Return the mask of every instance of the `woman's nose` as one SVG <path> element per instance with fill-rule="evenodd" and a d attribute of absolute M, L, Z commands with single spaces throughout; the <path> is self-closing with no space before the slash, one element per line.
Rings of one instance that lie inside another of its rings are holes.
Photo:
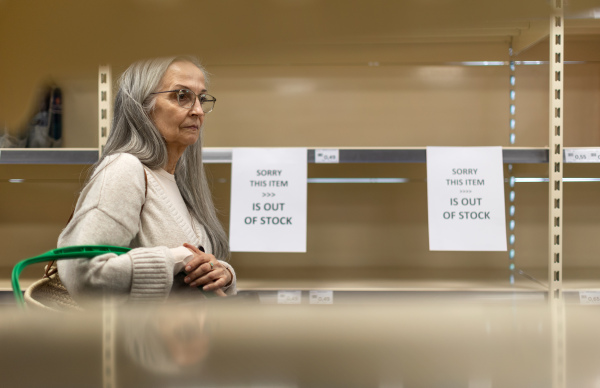
<path fill-rule="evenodd" d="M 196 97 L 194 103 L 190 109 L 190 113 L 194 115 L 204 115 L 199 98 Z"/>

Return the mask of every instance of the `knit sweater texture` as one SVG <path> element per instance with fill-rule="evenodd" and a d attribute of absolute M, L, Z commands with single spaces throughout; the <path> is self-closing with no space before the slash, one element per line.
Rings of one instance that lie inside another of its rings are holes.
<path fill-rule="evenodd" d="M 161 186 L 150 172 L 146 174 L 148 182 L 146 187 L 143 164 L 134 155 L 123 153 L 108 156 L 96 169 L 92 178 L 81 193 L 71 220 L 59 237 L 58 247 L 78 245 L 111 245 L 133 248 L 127 254 L 119 255 L 108 253 L 89 259 L 62 260 L 58 262 L 59 276 L 71 296 L 76 300 L 106 291 L 132 301 L 162 301 L 178 289 L 187 291 L 191 288 L 175 272 L 176 259 L 171 249 L 181 247 L 183 243 L 204 247 L 206 253 L 212 253 L 212 248 L 204 229 L 194 218 L 191 223 L 184 220 L 190 214 L 182 214 L 174 207 Z M 236 295 L 236 278 L 234 270 L 228 263 L 220 261 L 231 271 L 233 278 L 229 286 L 223 289 L 229 295 Z"/>

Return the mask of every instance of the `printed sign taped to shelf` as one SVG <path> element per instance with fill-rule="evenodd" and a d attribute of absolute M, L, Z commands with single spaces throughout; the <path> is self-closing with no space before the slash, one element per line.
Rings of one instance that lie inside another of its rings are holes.
<path fill-rule="evenodd" d="M 231 208 L 230 215 L 230 246 L 232 252 L 306 252 L 307 214 L 307 148 L 235 148 L 232 154 Z"/>
<path fill-rule="evenodd" d="M 502 151 L 502 147 L 427 147 L 427 186 L 429 233 L 429 245 L 431 251 L 507 251 Z"/>

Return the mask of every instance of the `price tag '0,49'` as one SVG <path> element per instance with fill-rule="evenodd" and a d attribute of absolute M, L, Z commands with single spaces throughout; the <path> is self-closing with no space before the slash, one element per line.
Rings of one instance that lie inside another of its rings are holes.
<path fill-rule="evenodd" d="M 303 293 L 299 290 L 287 291 L 289 290 L 280 290 L 277 294 L 277 303 L 280 304 L 300 304 L 301 302 L 301 293 Z"/>
<path fill-rule="evenodd" d="M 600 163 L 600 149 L 585 149 L 569 148 L 565 148 L 564 151 L 565 158 L 565 162 L 570 163 Z"/>
<path fill-rule="evenodd" d="M 339 163 L 339 150 L 337 149 L 316 149 L 315 152 L 315 163 Z"/>
<path fill-rule="evenodd" d="M 311 290 L 309 293 L 309 303 L 312 304 L 333 304 L 333 291 L 329 290 Z"/>

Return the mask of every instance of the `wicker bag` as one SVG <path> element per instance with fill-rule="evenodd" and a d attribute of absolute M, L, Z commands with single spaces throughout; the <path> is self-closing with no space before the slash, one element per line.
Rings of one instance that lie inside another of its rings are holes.
<path fill-rule="evenodd" d="M 49 271 L 47 267 L 46 273 L 49 275 L 37 281 L 28 287 L 24 294 L 24 298 L 28 306 L 38 309 L 65 312 L 69 311 L 74 312 L 83 310 L 72 298 L 63 284 L 60 279 L 58 273 L 55 269 L 55 262 Z"/>

